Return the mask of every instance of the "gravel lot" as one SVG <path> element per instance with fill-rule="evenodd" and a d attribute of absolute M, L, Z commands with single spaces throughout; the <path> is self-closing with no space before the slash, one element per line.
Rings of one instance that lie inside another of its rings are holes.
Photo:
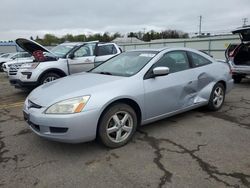
<path fill-rule="evenodd" d="M 122 148 L 111 150 L 106 148 L 95 142 L 73 145 L 48 141 L 40 138 L 30 131 L 22 116 L 22 103 L 28 93 L 14 88 L 10 86 L 6 77 L 1 72 L 0 80 L 0 187 L 126 187 L 172 187 L 176 188 L 191 187 L 209 188 L 214 187 L 250 187 L 250 81 L 246 81 L 241 84 L 236 85 L 232 92 L 227 97 L 224 107 L 218 112 L 210 112 L 200 109 L 172 117 L 140 128 L 137 132 L 132 142 Z"/>

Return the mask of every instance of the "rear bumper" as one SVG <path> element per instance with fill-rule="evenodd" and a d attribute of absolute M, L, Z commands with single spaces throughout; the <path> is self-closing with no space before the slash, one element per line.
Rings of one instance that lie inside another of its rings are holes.
<path fill-rule="evenodd" d="M 33 88 L 39 85 L 38 84 L 37 82 L 22 82 L 22 81 L 18 79 L 14 79 L 9 81 L 11 85 L 16 87 L 17 88 Z"/>
<path fill-rule="evenodd" d="M 250 75 L 250 66 L 233 66 L 232 69 L 232 74 L 235 75 L 244 75 L 242 76 L 246 75 L 244 76 L 249 75 Z"/>

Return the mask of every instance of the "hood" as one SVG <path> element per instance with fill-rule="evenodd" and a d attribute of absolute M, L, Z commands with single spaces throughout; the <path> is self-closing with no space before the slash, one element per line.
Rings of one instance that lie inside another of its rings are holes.
<path fill-rule="evenodd" d="M 250 26 L 244 26 L 246 27 L 242 27 L 237 29 L 231 32 L 234 34 L 239 34 L 242 42 L 249 42 L 250 40 Z"/>
<path fill-rule="evenodd" d="M 15 64 L 20 64 L 29 63 L 33 62 L 33 59 L 19 59 L 17 60 L 12 60 L 5 63 L 6 65 Z"/>
<path fill-rule="evenodd" d="M 52 54 L 54 55 L 53 53 L 41 45 L 36 42 L 32 40 L 22 38 L 18 38 L 17 40 L 16 38 L 16 44 L 21 48 L 32 55 L 33 55 L 33 52 L 38 51 L 38 50 L 43 52 L 47 52 Z"/>
<path fill-rule="evenodd" d="M 107 86 L 107 84 L 110 84 L 117 81 L 125 78 L 126 77 L 122 77 L 106 75 L 90 73 L 79 73 L 81 74 L 76 74 L 59 79 L 41 86 L 32 91 L 28 97 L 28 99 L 37 104 L 41 106 L 48 107 L 48 106 L 60 101 L 80 96 L 89 95 L 93 94 L 93 92 L 103 91 L 104 88 L 108 88 L 113 86 Z"/>
<path fill-rule="evenodd" d="M 13 59 L 7 58 L 0 58 L 0 63 L 5 62 L 12 60 Z"/>

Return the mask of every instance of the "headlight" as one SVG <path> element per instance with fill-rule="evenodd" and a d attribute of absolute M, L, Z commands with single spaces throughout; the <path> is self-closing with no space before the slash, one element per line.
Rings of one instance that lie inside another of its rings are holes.
<path fill-rule="evenodd" d="M 34 69 L 40 64 L 38 63 L 26 63 L 22 65 L 21 65 L 20 69 Z"/>
<path fill-rule="evenodd" d="M 48 114 L 67 114 L 80 113 L 83 109 L 87 103 L 90 97 L 91 96 L 82 96 L 84 97 L 79 97 L 66 100 L 53 104 L 53 105 L 46 109 L 45 113 Z"/>

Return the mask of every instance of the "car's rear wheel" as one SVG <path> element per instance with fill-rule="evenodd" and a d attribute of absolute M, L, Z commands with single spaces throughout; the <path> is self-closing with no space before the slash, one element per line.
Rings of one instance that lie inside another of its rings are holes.
<path fill-rule="evenodd" d="M 234 75 L 233 77 L 234 83 L 240 83 L 242 79 L 242 76 Z"/>
<path fill-rule="evenodd" d="M 40 83 L 40 85 L 53 81 L 61 77 L 59 76 L 61 75 L 59 75 L 55 73 L 47 73 L 41 78 Z"/>
<path fill-rule="evenodd" d="M 98 137 L 103 144 L 108 147 L 113 148 L 121 147 L 129 142 L 133 136 L 136 130 L 137 124 L 138 123 L 137 116 L 133 108 L 132 108 L 128 105 L 121 103 L 119 103 L 112 106 L 105 111 L 100 120 L 98 130 Z"/>
<path fill-rule="evenodd" d="M 208 109 L 212 110 L 213 111 L 219 110 L 222 106 L 224 102 L 225 98 L 225 88 L 223 84 L 221 83 L 217 83 L 213 88 L 212 93 L 211 91 L 210 99 L 208 105 Z"/>

